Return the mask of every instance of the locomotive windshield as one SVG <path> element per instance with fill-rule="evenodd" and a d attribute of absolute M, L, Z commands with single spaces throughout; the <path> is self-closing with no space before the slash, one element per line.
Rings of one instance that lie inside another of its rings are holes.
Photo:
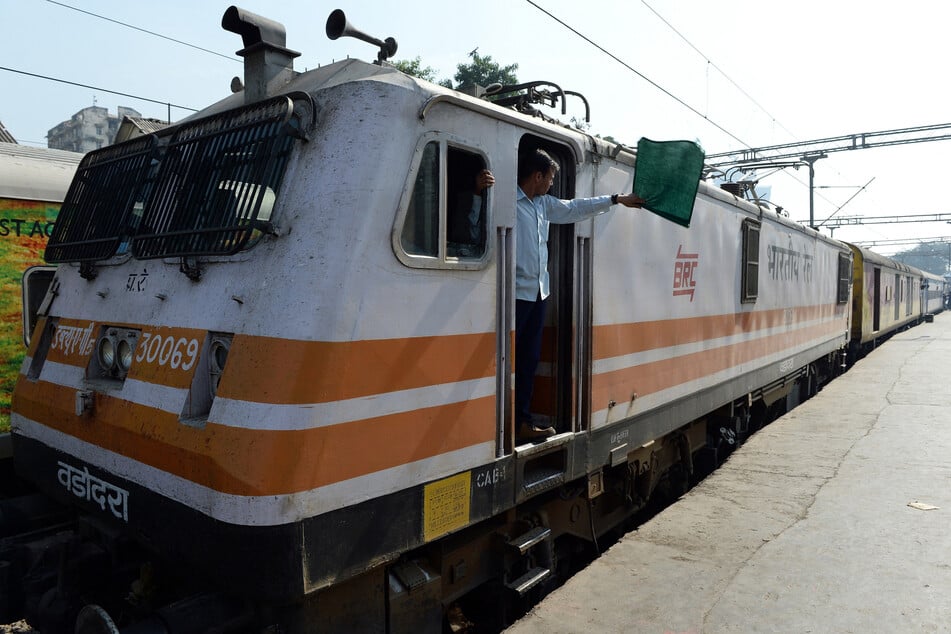
<path fill-rule="evenodd" d="M 155 134 L 92 152 L 83 159 L 68 193 L 46 251 L 46 261 L 51 263 L 99 261 L 130 248 L 134 258 L 145 259 L 180 256 L 231 255 L 249 247 L 251 238 L 266 229 L 295 138 L 303 138 L 301 116 L 310 108 L 309 97 L 294 95 L 298 99 L 282 96 L 177 126 L 167 144 L 161 144 Z"/>

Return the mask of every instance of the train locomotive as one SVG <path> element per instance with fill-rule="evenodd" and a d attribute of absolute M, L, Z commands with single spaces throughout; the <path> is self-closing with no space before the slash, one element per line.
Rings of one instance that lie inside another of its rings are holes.
<path fill-rule="evenodd" d="M 549 264 L 553 288 L 533 411 L 559 432 L 543 442 L 518 443 L 512 413 L 516 164 L 520 150 L 542 147 L 561 164 L 552 192 L 565 199 L 631 189 L 635 152 L 535 115 L 531 97 L 563 102 L 567 91 L 526 88 L 513 104 L 488 102 L 407 76 L 384 64 L 397 45 L 354 30 L 337 11 L 328 22 L 328 36 L 355 35 L 381 47 L 377 64 L 350 59 L 297 74 L 282 25 L 231 6 L 221 24 L 244 39 L 245 80 L 233 94 L 165 130 L 91 152 L 77 170 L 45 255 L 58 271 L 38 310 L 38 322 L 13 395 L 12 431 L 17 472 L 39 489 L 38 499 L 0 505 L 0 621 L 25 617 L 43 632 L 435 632 L 463 624 L 473 596 L 513 605 L 544 590 L 579 550 L 589 550 L 661 492 L 681 490 L 703 463 L 716 463 L 758 425 L 808 397 L 842 370 L 853 327 L 852 288 L 855 249 L 702 182 L 689 230 L 648 213 L 617 208 L 581 224 L 552 227 Z M 497 177 L 474 222 L 465 201 L 472 173 L 488 166 Z"/>

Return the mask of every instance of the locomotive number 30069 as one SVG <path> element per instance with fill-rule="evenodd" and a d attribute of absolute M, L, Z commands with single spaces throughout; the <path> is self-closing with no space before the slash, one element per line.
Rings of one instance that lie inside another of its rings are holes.
<path fill-rule="evenodd" d="M 136 362 L 156 363 L 161 366 L 169 365 L 173 369 L 189 370 L 194 364 L 197 358 L 200 345 L 197 339 L 180 337 L 176 339 L 175 335 L 165 336 L 142 332 L 142 339 L 137 346 L 138 352 L 135 358 Z"/>

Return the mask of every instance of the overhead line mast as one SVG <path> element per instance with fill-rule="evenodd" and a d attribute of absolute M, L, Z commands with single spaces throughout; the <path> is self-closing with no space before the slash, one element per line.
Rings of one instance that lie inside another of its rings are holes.
<path fill-rule="evenodd" d="M 809 226 L 817 230 L 814 220 L 814 163 L 818 160 L 827 157 L 829 152 L 835 152 L 951 139 L 951 123 L 931 125 L 844 135 L 815 140 L 744 149 L 707 155 L 707 167 L 743 166 L 744 164 L 795 158 L 809 167 Z"/>
<path fill-rule="evenodd" d="M 897 215 L 866 217 L 841 217 L 835 220 L 825 223 L 825 227 L 836 228 L 844 226 L 879 224 L 887 224 L 921 222 L 946 222 L 951 223 L 951 213 L 933 213 L 931 214 L 919 214 Z"/>
<path fill-rule="evenodd" d="M 891 146 L 951 139 L 951 123 L 851 134 L 807 141 L 744 149 L 707 155 L 707 165 L 713 167 L 732 165 L 740 165 L 747 162 L 793 158 L 801 158 L 823 153 Z"/>

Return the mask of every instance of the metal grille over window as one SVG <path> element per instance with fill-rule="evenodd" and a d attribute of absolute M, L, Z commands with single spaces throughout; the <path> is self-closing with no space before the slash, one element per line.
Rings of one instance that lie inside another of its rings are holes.
<path fill-rule="evenodd" d="M 294 101 L 283 96 L 184 125 L 178 129 L 170 141 L 139 229 L 132 242 L 133 256 L 143 259 L 174 256 L 231 255 L 243 249 L 254 234 L 268 230 L 271 210 L 285 170 L 295 137 L 301 136 L 298 120 L 294 115 Z"/>
<path fill-rule="evenodd" d="M 146 186 L 156 153 L 157 140 L 155 136 L 149 136 L 90 152 L 84 157 L 70 186 L 45 252 L 45 258 L 48 263 L 95 261 L 109 258 L 117 252 L 122 237 L 130 231 L 130 221 L 137 206 L 140 213 Z"/>
<path fill-rule="evenodd" d="M 759 241 L 761 227 L 758 222 L 751 220 L 744 220 L 742 227 L 743 250 L 742 261 L 742 276 L 741 303 L 754 303 L 758 296 L 759 254 Z"/>

